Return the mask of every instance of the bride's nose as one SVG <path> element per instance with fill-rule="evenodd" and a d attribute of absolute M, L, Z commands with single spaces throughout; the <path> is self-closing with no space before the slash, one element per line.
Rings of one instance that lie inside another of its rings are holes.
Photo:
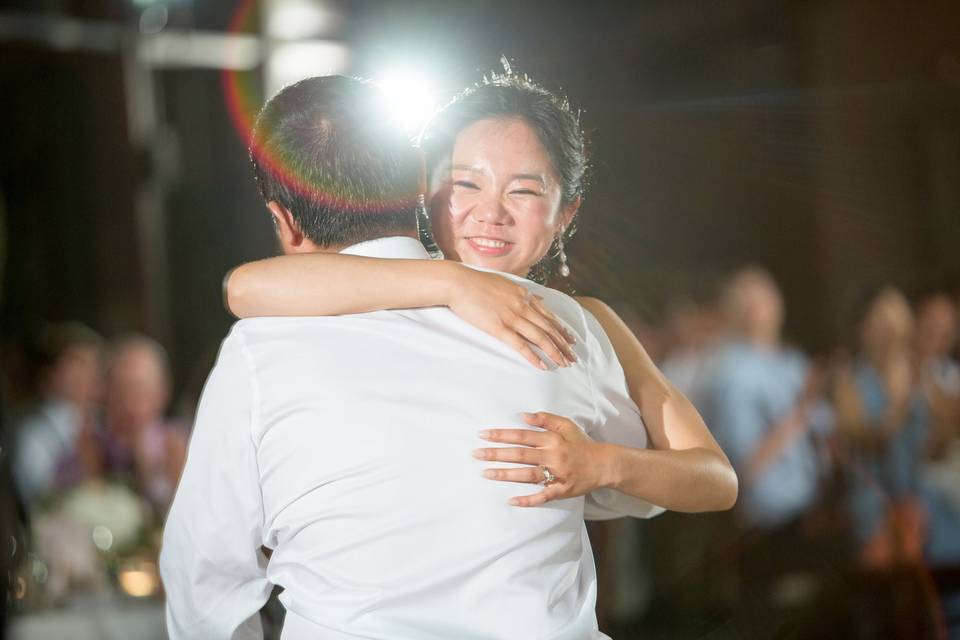
<path fill-rule="evenodd" d="M 498 198 L 490 198 L 474 207 L 471 212 L 471 216 L 476 222 L 489 224 L 500 225 L 508 224 L 510 219 L 510 215 Z"/>

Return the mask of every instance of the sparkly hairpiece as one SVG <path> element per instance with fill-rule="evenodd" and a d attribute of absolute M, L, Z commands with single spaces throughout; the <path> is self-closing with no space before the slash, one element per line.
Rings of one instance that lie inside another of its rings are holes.
<path fill-rule="evenodd" d="M 505 55 L 501 55 L 500 61 L 503 71 L 492 71 L 483 75 L 480 81 L 468 88 L 462 93 L 467 93 L 479 87 L 486 86 L 515 86 L 522 89 L 537 91 L 545 91 L 545 89 L 526 73 L 516 73 L 510 61 Z M 573 110 L 568 97 L 561 91 L 547 91 L 561 110 L 571 113 L 574 116 L 578 129 L 581 125 L 582 109 Z"/>

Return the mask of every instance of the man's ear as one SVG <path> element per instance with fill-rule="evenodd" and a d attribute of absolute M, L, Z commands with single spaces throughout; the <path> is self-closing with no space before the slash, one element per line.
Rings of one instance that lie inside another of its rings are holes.
<path fill-rule="evenodd" d="M 284 254 L 296 253 L 315 250 L 313 244 L 300 230 L 290 211 L 275 201 L 266 203 L 273 219 L 281 249 Z"/>

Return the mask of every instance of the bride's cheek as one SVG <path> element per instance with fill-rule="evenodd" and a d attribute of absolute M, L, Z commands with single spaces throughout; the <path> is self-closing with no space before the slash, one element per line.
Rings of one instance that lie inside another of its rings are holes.
<path fill-rule="evenodd" d="M 530 219 L 540 225 L 545 226 L 550 226 L 553 222 L 551 218 L 549 207 L 545 206 L 542 202 L 538 201 L 527 203 L 524 209 L 524 214 Z"/>
<path fill-rule="evenodd" d="M 462 196 L 451 195 L 448 208 L 448 213 L 451 218 L 455 220 L 461 219 L 466 215 L 470 208 L 468 199 Z"/>
<path fill-rule="evenodd" d="M 535 201 L 531 199 L 523 199 L 512 202 L 510 208 L 511 211 L 516 214 L 521 214 L 530 219 L 537 219 L 542 215 L 541 206 Z"/>

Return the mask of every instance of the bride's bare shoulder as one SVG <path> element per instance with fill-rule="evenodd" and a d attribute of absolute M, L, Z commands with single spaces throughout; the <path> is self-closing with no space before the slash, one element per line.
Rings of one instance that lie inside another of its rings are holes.
<path fill-rule="evenodd" d="M 597 298 L 585 296 L 575 296 L 575 300 L 586 310 L 590 312 L 601 324 L 605 329 L 609 331 L 609 325 L 622 323 L 619 317 L 611 307 Z"/>

